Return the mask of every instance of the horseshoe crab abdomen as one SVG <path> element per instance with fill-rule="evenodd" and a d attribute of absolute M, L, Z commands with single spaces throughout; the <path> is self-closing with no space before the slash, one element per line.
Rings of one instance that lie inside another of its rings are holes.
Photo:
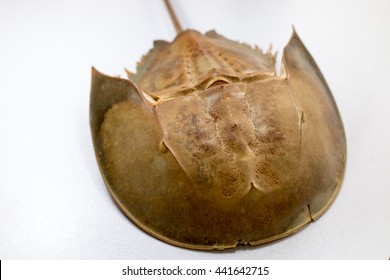
<path fill-rule="evenodd" d="M 203 35 L 196 31 L 192 30 L 187 30 L 178 35 L 172 43 L 161 41 L 155 42 L 155 47 L 146 55 L 142 59 L 137 68 L 137 73 L 131 77 L 132 81 L 137 84 L 145 91 L 149 94 L 157 98 L 168 98 L 204 87 L 212 83 L 217 74 L 219 79 L 223 79 L 227 81 L 237 81 L 245 79 L 259 79 L 274 76 L 276 71 L 274 66 L 275 58 L 271 52 L 264 53 L 258 48 L 254 49 L 247 45 L 229 40 L 218 34 L 212 31 Z"/>

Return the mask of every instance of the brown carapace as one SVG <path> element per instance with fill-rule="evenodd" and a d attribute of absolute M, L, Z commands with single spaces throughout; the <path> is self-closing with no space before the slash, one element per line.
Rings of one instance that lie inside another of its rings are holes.
<path fill-rule="evenodd" d="M 129 79 L 105 76 L 93 68 L 90 110 L 91 131 L 98 163 L 106 184 L 114 199 L 129 218 L 148 233 L 169 243 L 183 247 L 203 250 L 233 248 L 239 245 L 255 245 L 278 239 L 293 233 L 318 217 L 330 206 L 339 190 L 345 167 L 346 143 L 342 122 L 333 97 L 319 69 L 295 32 L 283 52 L 283 67 L 280 75 L 276 75 L 274 55 L 227 39 L 213 31 L 203 35 L 196 31 L 188 30 L 179 33 L 173 42 L 156 41 L 154 47 L 139 63 L 136 74 L 129 74 Z"/>

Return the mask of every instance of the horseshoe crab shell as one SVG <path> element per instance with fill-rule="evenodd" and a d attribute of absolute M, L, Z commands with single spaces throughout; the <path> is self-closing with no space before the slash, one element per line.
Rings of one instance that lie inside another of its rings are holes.
<path fill-rule="evenodd" d="M 346 143 L 342 122 L 333 97 L 319 69 L 295 32 L 284 50 L 282 75 L 276 76 L 273 55 L 227 39 L 212 31 L 203 35 L 195 31 L 187 30 L 179 34 L 172 43 L 157 41 L 154 47 L 139 63 L 136 74 L 124 79 L 106 76 L 93 68 L 90 110 L 90 122 L 97 161 L 108 189 L 123 212 L 137 225 L 154 236 L 171 244 L 188 248 L 205 250 L 232 248 L 239 244 L 255 245 L 278 239 L 291 234 L 322 215 L 332 203 L 340 187 L 345 165 Z"/>

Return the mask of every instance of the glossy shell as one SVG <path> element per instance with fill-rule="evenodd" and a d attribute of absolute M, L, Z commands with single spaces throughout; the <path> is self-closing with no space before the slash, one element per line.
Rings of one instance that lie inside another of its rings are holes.
<path fill-rule="evenodd" d="M 114 199 L 129 218 L 147 232 L 169 243 L 183 247 L 203 250 L 232 248 L 239 244 L 256 245 L 287 236 L 320 216 L 332 203 L 339 189 L 344 171 L 346 152 L 345 135 L 339 113 L 330 91 L 319 69 L 295 32 L 284 51 L 282 75 L 276 76 L 273 55 L 227 39 L 212 31 L 203 35 L 195 31 L 188 30 L 178 35 L 172 43 L 158 41 L 150 52 L 139 63 L 136 75 L 130 75 L 129 80 L 106 76 L 93 69 L 92 78 L 90 117 L 93 140 L 98 163 L 106 184 Z"/>

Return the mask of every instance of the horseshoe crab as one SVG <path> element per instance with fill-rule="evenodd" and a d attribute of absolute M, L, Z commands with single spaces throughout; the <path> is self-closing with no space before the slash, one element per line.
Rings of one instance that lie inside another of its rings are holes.
<path fill-rule="evenodd" d="M 295 31 L 283 52 L 283 66 L 280 76 L 276 75 L 274 55 L 228 39 L 213 31 L 203 34 L 193 30 L 182 31 L 176 21 L 178 34 L 173 42 L 156 41 L 153 48 L 139 63 L 136 74 L 129 73 L 128 79 L 106 76 L 93 68 L 90 107 L 90 121 L 93 141 L 98 164 L 109 191 L 123 212 L 136 224 L 150 234 L 166 242 L 183 247 L 203 250 L 233 248 L 239 245 L 257 245 L 289 235 L 321 216 L 333 202 L 339 190 L 344 171 L 346 155 L 346 141 L 342 122 L 333 97 L 319 69 Z"/>

